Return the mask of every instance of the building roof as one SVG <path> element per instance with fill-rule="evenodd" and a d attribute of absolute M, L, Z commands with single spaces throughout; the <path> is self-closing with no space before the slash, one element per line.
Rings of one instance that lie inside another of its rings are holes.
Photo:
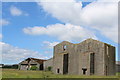
<path fill-rule="evenodd" d="M 102 43 L 106 44 L 110 46 L 112 46 L 112 45 L 101 41 L 90 38 L 89 38 L 77 44 L 83 43 L 82 42 L 90 40 Z M 114 46 L 113 45 L 113 47 L 114 47 Z"/>
<path fill-rule="evenodd" d="M 42 63 L 45 61 L 46 61 L 46 60 L 33 58 L 29 58 L 41 64 Z"/>
<path fill-rule="evenodd" d="M 29 60 L 33 60 L 38 63 L 41 64 L 45 61 L 46 61 L 46 60 L 34 58 L 28 58 L 23 61 L 19 63 L 22 64 L 28 64 L 29 62 Z"/>
<path fill-rule="evenodd" d="M 95 41 L 106 44 L 110 46 L 112 46 L 112 45 L 101 41 L 90 38 L 87 39 L 79 43 L 76 43 L 76 44 L 66 41 L 60 42 L 63 43 L 64 42 L 69 43 L 75 45 L 81 44 L 82 43 L 86 41 L 93 40 L 91 41 Z M 60 44 L 60 43 L 59 42 L 59 44 Z M 58 44 L 57 43 L 57 45 L 58 45 Z M 56 45 L 55 44 L 55 46 L 56 46 Z M 113 45 L 113 47 L 114 47 L 114 46 Z"/>
<path fill-rule="evenodd" d="M 23 61 L 18 64 L 28 64 L 28 61 Z"/>

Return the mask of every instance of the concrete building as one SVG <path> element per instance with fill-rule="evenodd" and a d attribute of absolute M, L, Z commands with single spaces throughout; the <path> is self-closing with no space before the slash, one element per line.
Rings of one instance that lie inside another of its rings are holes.
<path fill-rule="evenodd" d="M 51 67 L 51 72 L 53 68 L 53 58 L 51 58 L 46 61 L 44 61 L 44 70 L 47 71 L 48 71 L 48 68 Z"/>
<path fill-rule="evenodd" d="M 80 43 L 76 44 L 71 43 L 66 41 L 64 41 L 60 43 L 55 46 L 54 47 L 53 65 L 53 72 L 56 74 L 65 74 L 82 75 L 102 75 L 100 76 L 109 75 L 115 75 L 116 71 L 115 66 L 115 47 L 105 43 L 104 43 L 96 40 L 89 38 L 91 39 L 88 39 Z"/>
<path fill-rule="evenodd" d="M 32 66 L 36 66 L 37 68 L 37 70 L 43 70 L 44 69 L 43 66 L 43 62 L 47 60 L 38 59 L 34 58 L 28 58 L 23 61 L 19 63 L 19 70 L 30 70 Z"/>

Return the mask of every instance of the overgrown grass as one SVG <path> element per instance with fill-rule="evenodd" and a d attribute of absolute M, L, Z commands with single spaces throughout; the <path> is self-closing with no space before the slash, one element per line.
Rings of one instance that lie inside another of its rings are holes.
<path fill-rule="evenodd" d="M 73 75 L 58 75 L 51 73 L 53 72 L 47 71 L 48 72 L 42 71 L 26 71 L 11 69 L 3 69 L 2 72 L 2 78 L 118 78 L 118 74 L 119 75 L 120 78 L 120 72 L 119 74 L 118 72 L 116 76 L 87 76 Z"/>

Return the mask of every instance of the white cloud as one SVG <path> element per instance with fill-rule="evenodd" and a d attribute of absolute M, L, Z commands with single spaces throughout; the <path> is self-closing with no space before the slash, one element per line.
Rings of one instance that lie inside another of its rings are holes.
<path fill-rule="evenodd" d="M 11 63 L 9 62 L 13 63 L 16 62 L 14 63 L 18 63 L 23 60 L 29 57 L 39 58 L 44 59 L 48 58 L 39 53 L 38 52 L 25 49 L 20 49 L 22 48 L 15 47 L 9 44 L 3 43 L 5 42 L 0 42 L 0 46 L 2 46 L 2 52 L 1 50 L 2 54 L 2 61 L 5 63 Z"/>
<path fill-rule="evenodd" d="M 53 47 L 59 43 L 60 42 L 54 42 L 44 41 L 43 44 L 44 44 L 46 48 L 53 49 Z M 46 52 L 47 54 L 47 51 Z"/>
<path fill-rule="evenodd" d="M 39 5 L 43 7 L 43 9 L 54 17 L 66 23 L 66 22 L 70 22 L 70 24 L 72 20 L 72 23 L 75 19 L 75 22 L 80 19 L 81 18 L 79 18 L 82 7 L 82 3 L 80 2 L 76 2 L 75 0 L 71 0 L 68 2 L 55 2 L 58 0 L 51 0 L 54 1 L 49 3 L 49 0 L 46 0 L 43 2 L 38 3 Z M 69 0 L 64 0 L 67 1 Z"/>
<path fill-rule="evenodd" d="M 0 25 L 3 26 L 8 25 L 10 22 L 4 19 L 0 19 Z"/>
<path fill-rule="evenodd" d="M 0 35 L 0 40 L 1 40 L 3 36 L 2 35 L 1 33 Z"/>
<path fill-rule="evenodd" d="M 63 22 L 68 23 L 75 24 L 83 26 L 87 26 L 91 28 L 99 30 L 102 33 L 100 34 L 104 34 L 107 37 L 116 42 L 117 42 L 118 34 L 117 30 L 118 26 L 117 27 L 118 18 L 117 20 L 118 14 L 118 5 L 117 7 L 118 3 L 117 4 L 118 0 L 110 0 L 110 2 L 109 2 L 106 0 L 98 0 L 91 3 L 86 6 L 87 7 L 82 8 L 82 3 L 74 0 L 69 0 L 72 2 L 56 2 L 56 0 L 52 0 L 54 1 L 49 3 L 49 0 L 44 0 L 46 1 L 40 1 L 42 2 L 38 3 L 44 10 L 45 11 L 50 14 L 54 17 L 58 19 Z M 66 1 L 68 0 L 64 0 Z"/>
<path fill-rule="evenodd" d="M 21 10 L 14 6 L 12 6 L 11 5 L 10 10 L 11 15 L 16 16 L 24 15 L 25 16 L 29 16 L 29 14 L 24 12 L 24 11 Z"/>
<path fill-rule="evenodd" d="M 74 0 L 34 0 L 37 2 L 74 2 Z"/>
<path fill-rule="evenodd" d="M 99 2 L 117 2 L 117 4 L 120 0 L 96 0 Z"/>
<path fill-rule="evenodd" d="M 23 11 L 14 6 L 11 6 L 10 11 L 13 16 L 18 16 L 22 15 L 23 12 L 21 12 Z"/>
<path fill-rule="evenodd" d="M 56 37 L 60 40 L 75 41 L 80 41 L 87 38 L 96 38 L 96 37 L 93 32 L 86 29 L 80 26 L 76 26 L 71 24 L 64 24 L 66 25 L 62 24 L 55 24 L 53 25 L 49 25 L 46 27 L 41 27 L 37 26 L 33 27 L 28 27 L 23 29 L 24 33 L 31 35 L 48 35 L 54 37 Z"/>
<path fill-rule="evenodd" d="M 74 2 L 75 0 L 34 0 L 37 2 Z M 103 2 L 119 2 L 119 0 L 98 0 L 96 1 Z M 86 0 L 80 0 L 78 1 L 87 2 L 92 2 L 97 0 L 88 0 L 90 1 Z M 76 0 L 77 1 L 79 0 Z"/>
<path fill-rule="evenodd" d="M 117 3 L 105 3 L 107 2 L 103 3 L 99 2 L 95 2 L 93 3 L 92 3 L 84 8 L 82 11 L 82 16 L 81 16 L 83 21 L 82 22 L 83 24 L 82 25 L 90 26 L 92 28 L 99 30 L 101 33 L 102 34 L 109 38 L 110 39 L 116 42 L 118 42 L 118 8 Z"/>

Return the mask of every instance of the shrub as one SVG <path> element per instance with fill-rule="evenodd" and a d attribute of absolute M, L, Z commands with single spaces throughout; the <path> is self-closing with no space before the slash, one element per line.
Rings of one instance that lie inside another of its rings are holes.
<path fill-rule="evenodd" d="M 52 67 L 50 65 L 48 68 L 48 71 L 51 71 L 52 69 Z"/>
<path fill-rule="evenodd" d="M 36 70 L 39 69 L 35 66 L 33 66 L 29 69 L 32 70 Z"/>

